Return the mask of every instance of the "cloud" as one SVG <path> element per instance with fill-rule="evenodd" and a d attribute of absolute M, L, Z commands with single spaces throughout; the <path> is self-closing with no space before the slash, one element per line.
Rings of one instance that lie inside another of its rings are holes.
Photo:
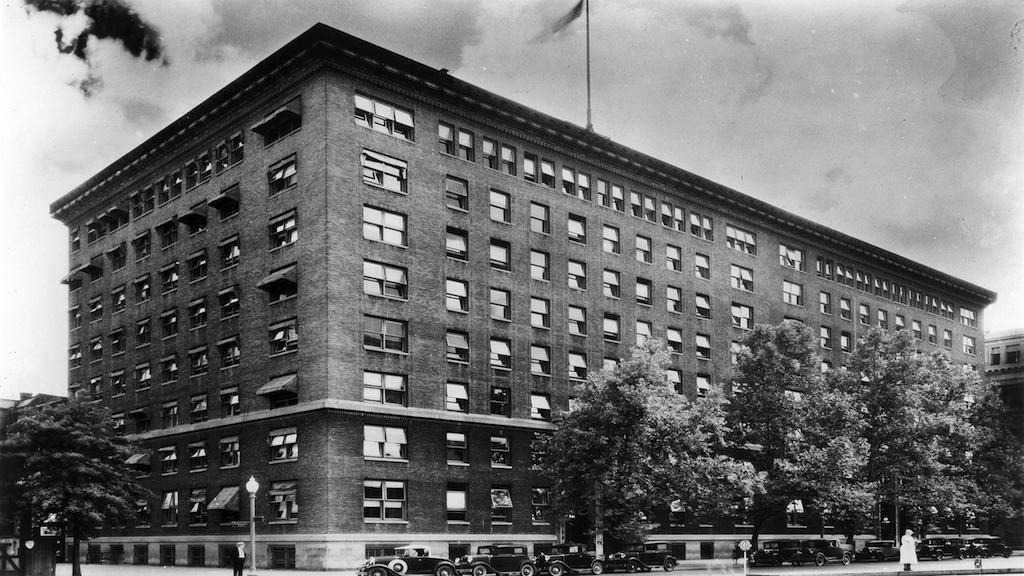
<path fill-rule="evenodd" d="M 690 25 L 700 30 L 707 36 L 711 38 L 720 37 L 741 44 L 753 46 L 754 42 L 750 39 L 750 23 L 742 13 L 737 4 L 710 4 L 706 5 L 696 5 L 685 9 L 685 21 Z"/>

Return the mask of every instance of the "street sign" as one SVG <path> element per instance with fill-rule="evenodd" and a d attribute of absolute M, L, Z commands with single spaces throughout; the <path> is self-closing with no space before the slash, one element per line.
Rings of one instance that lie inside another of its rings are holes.
<path fill-rule="evenodd" d="M 738 543 L 739 548 L 743 551 L 745 552 L 751 549 L 751 544 L 749 540 L 743 540 Z"/>

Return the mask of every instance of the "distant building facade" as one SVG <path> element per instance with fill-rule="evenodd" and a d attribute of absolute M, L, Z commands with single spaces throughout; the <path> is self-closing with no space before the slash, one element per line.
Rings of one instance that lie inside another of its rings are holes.
<path fill-rule="evenodd" d="M 410 541 L 427 543 L 442 555 L 456 556 L 488 541 L 522 542 L 536 553 L 557 540 L 561 523 L 549 517 L 547 483 L 533 468 L 532 438 L 555 429 L 552 420 L 570 405 L 573 384 L 623 357 L 641 340 L 661 337 L 674 353 L 669 375 L 679 392 L 692 397 L 728 383 L 736 343 L 753 324 L 798 319 L 819 332 L 824 369 L 843 366 L 859 335 L 871 327 L 913 330 L 922 351 L 944 350 L 959 362 L 980 366 L 984 309 L 995 294 L 767 204 L 325 26 L 318 24 L 50 207 L 70 229 L 69 393 L 108 405 L 118 428 L 148 448 L 131 459 L 154 498 L 139 503 L 135 524 L 106 530 L 89 552 L 141 564 L 219 565 L 234 542 L 247 533 L 248 497 L 242 486 L 251 474 L 262 484 L 256 504 L 259 559 L 274 567 L 348 568 Z M 670 540 L 681 559 L 729 555 L 739 534 L 750 533 L 740 517 L 701 519 L 664 509 L 657 538 Z M 818 533 L 795 501 L 770 533 Z"/>

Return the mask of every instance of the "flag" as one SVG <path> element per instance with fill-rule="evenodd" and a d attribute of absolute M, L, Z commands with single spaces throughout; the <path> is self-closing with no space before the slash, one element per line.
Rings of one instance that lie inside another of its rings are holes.
<path fill-rule="evenodd" d="M 569 11 L 541 32 L 534 40 L 534 42 L 542 42 L 550 38 L 567 27 L 571 22 L 580 17 L 582 13 L 584 0 L 579 0 Z"/>

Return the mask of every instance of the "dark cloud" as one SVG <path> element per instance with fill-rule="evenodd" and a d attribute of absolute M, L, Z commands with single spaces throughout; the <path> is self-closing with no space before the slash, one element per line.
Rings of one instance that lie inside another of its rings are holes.
<path fill-rule="evenodd" d="M 760 58 L 755 61 L 756 70 L 756 74 L 753 78 L 754 82 L 741 92 L 739 99 L 739 104 L 745 104 L 756 100 L 763 96 L 768 89 L 774 82 L 774 69 Z"/>
<path fill-rule="evenodd" d="M 118 42 L 134 57 L 143 57 L 148 61 L 163 59 L 164 48 L 158 32 L 141 18 L 135 10 L 121 0 L 24 0 L 27 5 L 41 12 L 50 12 L 63 16 L 71 16 L 81 12 L 88 18 L 88 23 L 82 31 L 69 39 L 65 39 L 65 30 L 59 25 L 54 32 L 56 45 L 59 52 L 73 55 L 89 65 L 89 73 L 85 79 L 73 82 L 86 97 L 91 96 L 102 84 L 102 80 L 94 71 L 88 50 L 89 38 L 110 39 Z"/>
<path fill-rule="evenodd" d="M 685 21 L 690 25 L 700 30 L 707 36 L 712 38 L 719 37 L 745 45 L 753 45 L 754 43 L 750 38 L 750 24 L 737 4 L 709 4 L 705 5 L 694 5 L 685 9 L 686 14 Z"/>
<path fill-rule="evenodd" d="M 151 101 L 136 97 L 131 97 L 117 102 L 117 104 L 123 111 L 125 119 L 131 123 L 143 126 L 150 126 L 164 122 L 166 114 L 164 108 L 156 104 Z"/>
<path fill-rule="evenodd" d="M 847 172 L 845 168 L 837 165 L 829 169 L 824 176 L 826 181 L 831 184 L 848 184 L 853 182 L 852 177 Z"/>

